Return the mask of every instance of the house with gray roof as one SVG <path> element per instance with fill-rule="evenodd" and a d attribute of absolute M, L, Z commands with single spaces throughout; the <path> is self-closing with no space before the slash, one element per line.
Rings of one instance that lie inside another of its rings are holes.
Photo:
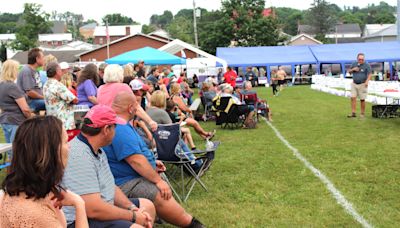
<path fill-rule="evenodd" d="M 364 41 L 367 42 L 376 42 L 395 41 L 397 38 L 397 25 L 395 24 L 391 24 L 393 25 L 387 26 L 379 31 L 376 32 L 363 37 Z"/>

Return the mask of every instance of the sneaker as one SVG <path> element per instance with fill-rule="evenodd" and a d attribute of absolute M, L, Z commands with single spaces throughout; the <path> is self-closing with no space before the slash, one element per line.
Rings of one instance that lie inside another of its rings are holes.
<path fill-rule="evenodd" d="M 356 117 L 356 113 L 353 113 L 346 116 L 349 118 L 355 118 Z"/>
<path fill-rule="evenodd" d="M 360 118 L 363 119 L 365 118 L 365 114 L 360 114 Z"/>

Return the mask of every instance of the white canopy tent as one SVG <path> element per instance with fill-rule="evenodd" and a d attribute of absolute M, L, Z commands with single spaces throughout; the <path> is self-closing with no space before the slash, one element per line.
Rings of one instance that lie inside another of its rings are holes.
<path fill-rule="evenodd" d="M 159 50 L 167 52 L 171 54 L 177 53 L 185 49 L 189 50 L 198 54 L 202 58 L 188 59 L 185 66 L 174 66 L 173 70 L 174 69 L 178 70 L 178 68 L 186 68 L 188 72 L 188 77 L 191 77 L 193 74 L 193 72 L 197 72 L 196 75 L 212 75 L 217 73 L 217 63 L 221 64 L 224 70 L 225 70 L 227 66 L 227 62 L 224 60 L 208 53 L 197 48 L 189 44 L 178 39 L 176 39 L 171 42 L 159 48 Z"/>

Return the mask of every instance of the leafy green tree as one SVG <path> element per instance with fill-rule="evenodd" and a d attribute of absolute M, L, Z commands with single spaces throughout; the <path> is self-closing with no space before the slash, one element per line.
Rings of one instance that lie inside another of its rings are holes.
<path fill-rule="evenodd" d="M 1 14 L 0 15 L 0 33 L 15 33 L 16 31 L 17 23 L 19 20 L 21 16 L 21 14 L 3 13 Z"/>
<path fill-rule="evenodd" d="M 120 14 L 121 13 L 115 13 L 113 14 L 108 14 L 102 18 L 102 21 L 105 26 L 106 22 L 107 21 L 108 21 L 108 25 L 138 25 L 139 23 L 135 21 L 131 18 Z"/>
<path fill-rule="evenodd" d="M 199 46 L 205 51 L 211 54 L 216 54 L 216 47 L 226 47 L 230 45 L 233 38 L 233 21 L 226 15 L 221 11 L 217 11 L 207 12 L 205 15 L 204 13 L 198 23 L 199 41 Z"/>
<path fill-rule="evenodd" d="M 33 47 L 37 46 L 38 34 L 43 34 L 51 32 L 51 23 L 49 20 L 50 15 L 42 11 L 41 10 L 41 5 L 33 3 L 24 3 L 24 10 L 22 16 L 23 22 L 17 28 L 16 36 L 16 40 L 12 43 L 12 47 L 17 50 L 28 50 Z"/>
<path fill-rule="evenodd" d="M 316 31 L 316 39 L 320 40 L 324 42 L 325 40 L 325 35 L 331 31 L 332 31 L 334 27 L 337 22 L 336 12 L 334 12 L 335 8 L 330 5 L 326 0 L 314 0 L 313 4 L 312 2 L 312 7 L 307 11 L 306 22 L 310 25 L 314 27 Z"/>
<path fill-rule="evenodd" d="M 193 26 L 193 20 L 190 20 L 184 17 L 176 17 L 166 28 L 166 29 L 171 36 L 175 38 L 179 39 L 185 42 L 191 43 L 193 44 L 194 43 Z"/>
<path fill-rule="evenodd" d="M 151 25 L 155 25 L 158 29 L 159 28 L 165 29 L 169 23 L 173 20 L 173 15 L 171 11 L 165 10 L 162 15 L 155 15 L 157 14 L 152 15 L 150 19 L 150 23 Z"/>
<path fill-rule="evenodd" d="M 142 27 L 142 31 L 140 31 L 144 34 L 148 34 L 152 32 L 156 31 L 157 28 L 153 25 L 143 25 Z"/>
<path fill-rule="evenodd" d="M 272 17 L 264 17 L 262 13 L 265 6 L 265 0 L 222 0 L 222 12 L 230 18 L 225 16 L 223 20 L 227 19 L 233 21 L 233 33 L 229 34 L 237 46 L 251 46 L 276 45 L 280 41 L 277 21 Z"/>
<path fill-rule="evenodd" d="M 298 28 L 297 28 L 299 23 L 302 23 L 303 19 L 304 19 L 303 14 L 303 12 L 299 10 L 285 7 L 280 7 L 278 8 L 274 8 L 277 18 L 279 26 L 282 28 L 285 33 L 292 35 L 296 35 L 297 33 Z"/>

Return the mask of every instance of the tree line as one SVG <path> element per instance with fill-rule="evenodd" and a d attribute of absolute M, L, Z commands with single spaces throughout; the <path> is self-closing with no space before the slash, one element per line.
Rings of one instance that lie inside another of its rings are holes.
<path fill-rule="evenodd" d="M 396 7 L 390 5 L 383 1 L 377 5 L 371 4 L 363 8 L 346 6 L 340 7 L 325 0 L 314 0 L 309 9 L 301 10 L 285 7 L 273 7 L 271 15 L 267 17 L 262 14 L 265 7 L 265 0 L 221 0 L 222 5 L 220 9 L 212 11 L 200 8 L 201 16 L 197 18 L 199 47 L 207 52 L 215 54 L 216 47 L 237 46 L 260 46 L 279 45 L 286 39 L 285 34 L 296 35 L 299 23 L 315 26 L 317 38 L 325 42 L 330 42 L 324 39 L 326 33 L 330 32 L 335 25 L 341 23 L 357 23 L 362 27 L 367 24 L 395 23 L 395 17 Z M 56 11 L 48 13 L 41 10 L 41 5 L 33 3 L 25 3 L 23 12 L 19 14 L 4 13 L 0 15 L 0 33 L 16 33 L 16 41 L 11 45 L 14 49 L 26 50 L 37 45 L 38 34 L 49 33 L 52 25 L 51 21 L 61 20 L 66 22 L 68 32 L 72 33 L 75 39 L 83 39 L 79 33 L 79 27 L 91 23 L 101 24 L 90 19 L 85 21 L 83 15 L 70 12 L 60 13 Z M 142 33 L 146 34 L 159 29 L 165 29 L 173 38 L 177 38 L 194 45 L 193 9 L 182 9 L 174 15 L 171 11 L 166 10 L 160 15 L 155 14 L 150 17 L 150 23 L 142 26 Z M 131 18 L 117 13 L 105 15 L 102 19 L 101 25 L 107 22 L 110 25 L 129 25 L 140 24 Z"/>

